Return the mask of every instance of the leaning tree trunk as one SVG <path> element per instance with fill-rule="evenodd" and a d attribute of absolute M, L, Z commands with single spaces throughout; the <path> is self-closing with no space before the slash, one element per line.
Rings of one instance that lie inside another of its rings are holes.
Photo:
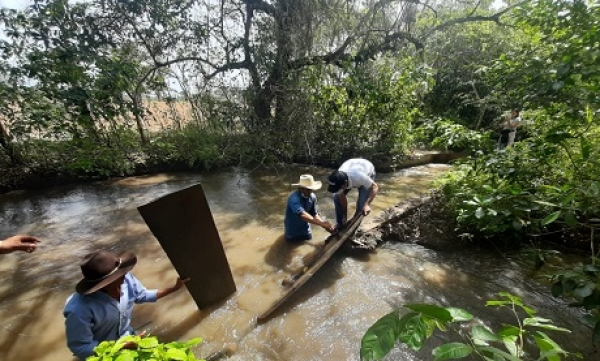
<path fill-rule="evenodd" d="M 23 155 L 20 152 L 14 145 L 11 140 L 11 137 L 7 127 L 0 118 L 0 146 L 6 153 L 12 165 L 24 165 L 25 163 Z"/>

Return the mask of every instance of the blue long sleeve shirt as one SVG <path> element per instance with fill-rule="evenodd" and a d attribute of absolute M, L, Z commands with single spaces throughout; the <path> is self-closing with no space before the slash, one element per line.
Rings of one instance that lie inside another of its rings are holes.
<path fill-rule="evenodd" d="M 157 290 L 148 290 L 129 272 L 121 286 L 121 294 L 119 302 L 106 293 L 98 291 L 88 295 L 74 294 L 68 298 L 63 311 L 65 319 L 67 345 L 74 355 L 83 360 L 92 355 L 94 349 L 100 342 L 108 340 L 116 340 L 125 335 L 133 334 L 131 323 L 133 307 L 134 303 L 156 302 L 157 298 Z"/>
<path fill-rule="evenodd" d="M 316 196 L 313 192 L 309 198 L 304 198 L 298 189 L 289 195 L 287 204 L 284 222 L 285 236 L 288 239 L 295 239 L 300 237 L 310 239 L 311 237 L 311 229 L 310 224 L 301 218 L 300 214 L 305 211 L 314 217 L 318 212 L 316 204 L 317 200 Z"/>

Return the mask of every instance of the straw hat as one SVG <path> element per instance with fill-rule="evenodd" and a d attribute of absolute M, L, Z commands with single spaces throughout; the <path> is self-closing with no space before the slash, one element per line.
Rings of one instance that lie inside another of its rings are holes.
<path fill-rule="evenodd" d="M 128 251 L 123 253 L 118 256 L 108 251 L 98 251 L 93 253 L 86 255 L 84 261 L 80 266 L 84 277 L 76 286 L 76 291 L 81 294 L 87 295 L 101 289 L 107 285 L 113 282 L 130 271 L 134 267 L 137 262 L 137 256 L 132 252 Z"/>
<path fill-rule="evenodd" d="M 305 175 L 301 175 L 298 183 L 294 184 L 291 185 L 294 186 L 299 186 L 299 187 L 308 189 L 312 190 L 316 190 L 321 189 L 322 185 L 321 181 L 316 181 L 314 180 L 312 175 L 306 174 Z"/>

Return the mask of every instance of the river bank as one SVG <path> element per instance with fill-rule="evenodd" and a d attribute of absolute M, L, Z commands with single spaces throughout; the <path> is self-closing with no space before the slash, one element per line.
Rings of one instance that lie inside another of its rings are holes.
<path fill-rule="evenodd" d="M 120 174 L 100 174 L 96 172 L 71 172 L 56 168 L 28 166 L 0 167 L 0 194 L 18 190 L 44 189 L 62 185 L 82 183 L 135 176 L 150 175 L 167 172 L 185 172 L 189 171 L 198 172 L 207 170 L 196 165 L 183 162 L 148 160 L 139 159 L 132 161 L 128 171 Z M 448 152 L 426 151 L 418 150 L 392 161 L 376 159 L 372 161 L 379 173 L 388 173 L 407 168 L 433 163 L 444 164 L 467 155 L 467 152 Z M 216 169 L 225 169 L 236 165 L 225 162 Z M 254 165 L 252 164 L 248 167 L 259 166 L 267 166 L 264 164 Z M 272 164 L 277 167 L 284 164 Z M 312 164 L 320 166 L 327 166 L 322 164 Z"/>

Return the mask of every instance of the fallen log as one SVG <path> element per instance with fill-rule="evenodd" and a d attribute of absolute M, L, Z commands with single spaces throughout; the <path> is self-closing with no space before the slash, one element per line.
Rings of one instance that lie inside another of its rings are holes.
<path fill-rule="evenodd" d="M 385 231 L 386 227 L 399 221 L 408 213 L 420 207 L 431 200 L 430 196 L 425 196 L 407 200 L 399 204 L 384 211 L 373 223 L 369 225 L 368 229 L 362 229 L 358 231 L 355 237 L 344 245 L 345 249 L 352 251 L 373 251 L 382 241 L 382 235 Z"/>

